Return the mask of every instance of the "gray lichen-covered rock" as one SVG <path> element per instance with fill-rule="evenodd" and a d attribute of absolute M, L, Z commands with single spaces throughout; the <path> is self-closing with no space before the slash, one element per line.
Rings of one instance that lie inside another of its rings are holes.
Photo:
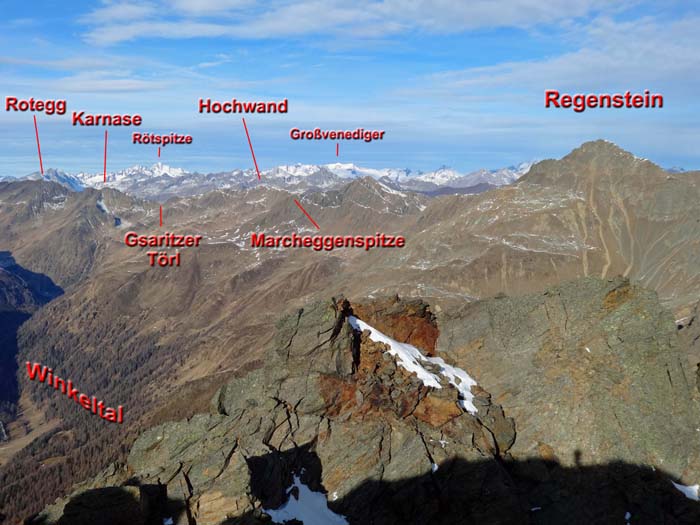
<path fill-rule="evenodd" d="M 510 453 L 516 458 L 555 457 L 564 465 L 599 464 L 615 460 L 654 466 L 695 484 L 700 478 L 696 463 L 700 433 L 700 412 L 692 394 L 692 383 L 684 371 L 684 356 L 678 341 L 676 325 L 670 313 L 662 308 L 655 293 L 633 285 L 623 279 L 603 280 L 588 278 L 563 284 L 542 294 L 494 299 L 472 303 L 442 318 L 439 348 L 476 376 L 479 382 L 517 423 L 518 437 Z"/>
<path fill-rule="evenodd" d="M 686 349 L 688 358 L 686 365 L 686 374 L 692 386 L 694 386 L 694 396 L 700 400 L 700 303 L 696 303 L 680 312 L 679 319 L 676 320 L 676 325 L 680 339 L 684 349 Z"/>

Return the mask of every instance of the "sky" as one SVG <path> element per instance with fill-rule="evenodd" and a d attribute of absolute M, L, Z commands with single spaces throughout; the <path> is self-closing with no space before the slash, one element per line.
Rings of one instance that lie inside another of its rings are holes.
<path fill-rule="evenodd" d="M 570 0 L 470 0 L 298 1 L 212 0 L 5 2 L 0 27 L 0 85 L 3 95 L 0 116 L 0 176 L 23 176 L 39 169 L 33 114 L 37 117 L 43 165 L 71 172 L 102 172 L 105 127 L 71 126 L 70 112 L 142 115 L 144 123 L 137 128 L 108 128 L 108 171 L 158 162 L 205 173 L 253 166 L 240 114 L 198 114 L 197 100 L 290 101 L 288 114 L 245 116 L 260 169 L 283 164 L 349 162 L 364 166 L 432 170 L 445 165 L 461 171 L 502 167 L 536 159 L 561 157 L 585 141 L 603 138 L 664 167 L 700 168 L 700 103 L 700 6 L 694 2 Z M 544 107 L 544 93 L 549 88 L 565 93 L 655 92 L 664 96 L 663 109 L 590 109 L 584 112 Z M 292 141 L 290 128 L 314 129 L 384 129 L 384 140 L 371 142 L 342 141 L 336 157 L 336 141 Z M 6 111 L 6 97 L 67 100 L 67 115 Z M 193 144 L 166 146 L 157 157 L 157 147 L 130 143 L 132 132 L 191 134 Z"/>

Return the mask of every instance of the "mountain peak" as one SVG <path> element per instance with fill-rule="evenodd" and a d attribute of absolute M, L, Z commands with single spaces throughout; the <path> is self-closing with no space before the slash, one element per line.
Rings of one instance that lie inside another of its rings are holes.
<path fill-rule="evenodd" d="M 598 178 L 602 175 L 610 176 L 610 181 L 616 181 L 625 178 L 642 176 L 640 180 L 646 181 L 653 180 L 655 175 L 665 175 L 662 169 L 647 159 L 638 157 L 614 143 L 603 139 L 600 139 L 584 143 L 560 159 L 549 159 L 535 164 L 521 180 L 532 183 L 543 185 L 553 184 L 558 186 L 577 187 L 594 177 Z"/>
<path fill-rule="evenodd" d="M 570 160 L 588 162 L 594 159 L 602 159 L 608 162 L 612 162 L 616 164 L 621 161 L 626 162 L 650 162 L 648 159 L 639 157 L 626 150 L 614 143 L 603 139 L 586 142 L 566 155 L 562 160 Z"/>
<path fill-rule="evenodd" d="M 585 142 L 578 147 L 572 150 L 571 154 L 579 152 L 580 153 L 625 153 L 631 155 L 630 153 L 611 141 L 603 139 L 594 140 Z"/>
<path fill-rule="evenodd" d="M 60 170 L 53 168 L 47 168 L 42 175 L 40 172 L 34 172 L 24 177 L 25 179 L 32 180 L 39 180 L 55 182 L 71 190 L 72 191 L 79 192 L 84 190 L 85 186 L 77 177 L 68 174 Z"/>

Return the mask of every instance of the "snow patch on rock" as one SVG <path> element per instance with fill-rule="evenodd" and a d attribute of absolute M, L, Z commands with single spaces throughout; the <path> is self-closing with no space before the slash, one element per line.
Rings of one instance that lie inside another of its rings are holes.
<path fill-rule="evenodd" d="M 263 509 L 275 523 L 282 524 L 296 519 L 307 525 L 349 525 L 344 516 L 335 513 L 328 508 L 326 497 L 322 493 L 311 491 L 306 485 L 302 483 L 299 476 L 295 475 L 293 483 L 287 490 L 289 497 L 286 503 L 277 509 Z M 296 495 L 292 492 L 296 489 Z"/>
<path fill-rule="evenodd" d="M 700 501 L 700 494 L 699 496 L 700 485 L 697 484 L 689 486 L 684 485 L 676 483 L 672 481 L 674 487 L 685 495 L 689 499 L 696 501 Z"/>
<path fill-rule="evenodd" d="M 400 365 L 408 371 L 417 375 L 424 385 L 438 389 L 442 388 L 440 376 L 448 380 L 460 393 L 460 406 L 469 413 L 474 414 L 478 411 L 473 403 L 473 395 L 470 388 L 478 383 L 469 376 L 466 371 L 448 364 L 441 358 L 424 356 L 419 349 L 412 345 L 396 341 L 354 316 L 350 316 L 349 321 L 352 327 L 361 332 L 368 329 L 372 341 L 386 344 L 389 348 L 389 353 L 397 358 Z M 427 369 L 426 365 L 432 368 L 437 368 L 440 372 L 434 373 Z"/>

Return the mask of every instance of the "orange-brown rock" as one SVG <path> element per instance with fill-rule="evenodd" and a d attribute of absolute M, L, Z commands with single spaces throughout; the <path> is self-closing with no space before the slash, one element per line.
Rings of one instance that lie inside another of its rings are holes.
<path fill-rule="evenodd" d="M 459 416 L 462 412 L 455 402 L 450 400 L 428 395 L 421 400 L 413 413 L 415 417 L 435 427 L 440 427 L 454 418 Z"/>
<path fill-rule="evenodd" d="M 359 317 L 382 332 L 398 341 L 411 344 L 422 350 L 427 355 L 431 356 L 435 355 L 436 343 L 439 333 L 435 317 L 430 310 L 428 305 L 420 300 L 404 300 L 397 297 L 363 304 L 353 304 L 354 313 Z"/>
<path fill-rule="evenodd" d="M 554 450 L 551 446 L 546 443 L 540 442 L 537 446 L 538 452 L 541 458 L 547 461 L 558 461 L 558 458 Z"/>
<path fill-rule="evenodd" d="M 618 287 L 610 291 L 605 297 L 603 303 L 603 308 L 607 311 L 613 310 L 629 300 L 632 296 L 632 290 L 628 281 L 626 281 Z"/>
<path fill-rule="evenodd" d="M 337 376 L 324 374 L 320 376 L 319 380 L 320 392 L 324 400 L 327 404 L 326 413 L 327 417 L 335 417 L 353 407 L 355 403 L 357 387 L 356 383 L 350 380 L 344 380 Z"/>

